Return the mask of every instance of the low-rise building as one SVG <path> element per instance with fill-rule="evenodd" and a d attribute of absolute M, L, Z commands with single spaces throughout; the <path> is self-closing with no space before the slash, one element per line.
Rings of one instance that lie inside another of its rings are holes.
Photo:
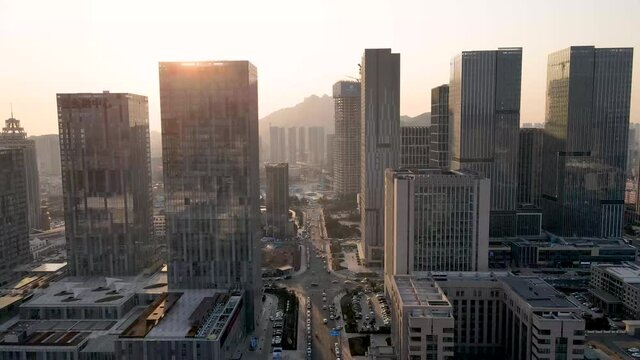
<path fill-rule="evenodd" d="M 640 320 L 640 265 L 633 263 L 628 262 L 621 264 L 602 264 L 593 267 L 589 291 L 591 295 L 594 305 L 599 307 L 608 315 L 613 315 L 622 316 L 626 319 Z"/>
<path fill-rule="evenodd" d="M 578 308 L 551 286 L 539 278 L 515 276 L 507 273 L 467 272 L 445 272 L 441 273 L 418 273 L 411 275 L 395 276 L 387 288 L 391 302 L 393 321 L 392 333 L 400 359 L 464 359 L 496 357 L 511 359 L 582 359 L 584 351 L 585 325 Z"/>

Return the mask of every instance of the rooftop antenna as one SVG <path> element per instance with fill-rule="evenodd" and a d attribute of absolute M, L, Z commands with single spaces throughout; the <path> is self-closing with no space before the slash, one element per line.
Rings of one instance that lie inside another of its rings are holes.
<path fill-rule="evenodd" d="M 14 118 L 13 112 L 12 103 L 10 103 L 11 113 L 11 118 Z"/>

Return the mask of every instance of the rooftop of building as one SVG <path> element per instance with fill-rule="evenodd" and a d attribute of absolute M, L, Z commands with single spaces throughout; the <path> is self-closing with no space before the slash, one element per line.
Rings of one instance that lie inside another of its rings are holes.
<path fill-rule="evenodd" d="M 607 264 L 601 264 L 596 267 L 602 270 L 628 284 L 636 284 L 640 285 L 640 266 L 634 263 L 629 262 L 625 262 L 617 265 Z"/>
<path fill-rule="evenodd" d="M 447 298 L 434 280 L 428 277 L 420 277 L 403 275 L 394 276 L 395 287 L 397 288 L 403 306 L 414 307 L 409 310 L 412 317 L 422 317 L 426 316 L 431 317 L 448 318 L 452 318 L 452 308 Z"/>
<path fill-rule="evenodd" d="M 24 303 L 22 307 L 64 307 L 81 305 L 86 306 L 109 306 L 120 305 L 137 293 L 159 294 L 167 291 L 167 281 L 165 273 L 157 273 L 150 276 L 126 277 L 118 278 L 96 277 L 67 277 L 60 281 L 50 283 L 48 288 L 39 290 L 30 301 Z"/>
<path fill-rule="evenodd" d="M 123 332 L 121 337 L 128 338 L 143 338 L 152 339 L 193 337 L 198 338 L 205 338 L 216 341 L 234 317 L 232 315 L 238 311 L 241 305 L 241 296 L 226 293 L 211 289 L 205 289 L 199 290 L 191 289 L 180 292 L 172 292 L 164 294 L 142 312 Z"/>
<path fill-rule="evenodd" d="M 500 278 L 500 281 L 509 287 L 521 298 L 525 301 L 533 308 L 575 309 L 577 307 L 572 303 L 561 293 L 552 286 L 543 280 L 537 277 L 506 276 Z"/>
<path fill-rule="evenodd" d="M 396 178 L 404 179 L 409 178 L 421 177 L 440 176 L 463 177 L 469 177 L 482 178 L 482 176 L 477 173 L 470 170 L 450 170 L 438 168 L 424 168 L 422 169 L 387 169 L 387 173 L 389 173 Z"/>

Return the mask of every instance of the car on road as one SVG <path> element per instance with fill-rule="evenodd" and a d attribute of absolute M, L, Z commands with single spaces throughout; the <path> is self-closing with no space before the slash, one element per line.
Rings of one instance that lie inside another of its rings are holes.
<path fill-rule="evenodd" d="M 328 322 L 328 321 L 325 317 L 323 320 L 324 325 L 325 324 L 329 323 Z"/>
<path fill-rule="evenodd" d="M 338 282 L 338 280 L 332 280 L 332 284 L 337 284 Z"/>

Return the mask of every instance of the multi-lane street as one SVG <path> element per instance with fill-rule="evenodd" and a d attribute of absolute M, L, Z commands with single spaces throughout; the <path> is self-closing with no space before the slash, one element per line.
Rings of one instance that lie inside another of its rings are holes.
<path fill-rule="evenodd" d="M 333 272 L 327 273 L 327 267 L 322 258 L 316 257 L 316 250 L 321 250 L 321 255 L 330 250 L 327 241 L 321 238 L 319 220 L 320 214 L 320 208 L 310 205 L 305 211 L 304 222 L 309 225 L 309 239 L 306 243 L 309 255 L 308 269 L 303 273 L 288 280 L 283 280 L 281 284 L 296 291 L 305 302 L 308 296 L 312 304 L 312 330 L 312 359 L 332 359 L 336 357 L 334 351 L 334 345 L 337 341 L 343 349 L 340 337 L 330 337 L 330 330 L 339 325 L 343 326 L 342 318 L 338 320 L 330 320 L 329 307 L 344 290 L 343 278 L 336 276 Z M 301 303 L 299 316 L 306 319 L 306 302 Z M 303 337 L 305 341 L 297 343 L 306 345 L 306 327 L 299 329 L 299 337 Z M 337 314 L 341 314 L 339 303 L 335 303 L 337 310 Z M 323 301 L 323 290 L 325 294 L 326 301 Z M 327 318 L 327 324 L 322 323 Z M 340 357 L 343 360 L 342 352 Z M 323 309 L 324 304 L 327 309 Z"/>

